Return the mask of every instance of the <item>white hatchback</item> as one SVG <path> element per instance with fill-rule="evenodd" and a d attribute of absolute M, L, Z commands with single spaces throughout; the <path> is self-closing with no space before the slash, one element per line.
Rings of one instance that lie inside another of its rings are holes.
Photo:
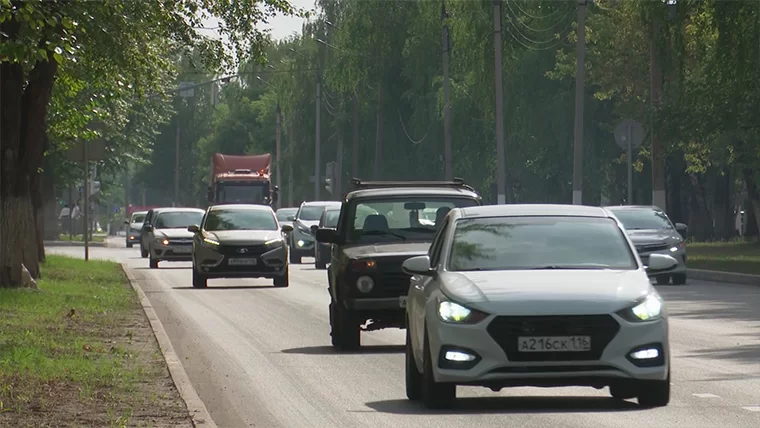
<path fill-rule="evenodd" d="M 409 400 L 421 400 L 430 408 L 446 407 L 456 398 L 456 385 L 484 386 L 496 391 L 509 386 L 572 386 L 609 387 L 612 396 L 621 399 L 637 398 L 642 407 L 667 406 L 670 396 L 670 359 L 667 317 L 663 301 L 648 278 L 647 272 L 671 269 L 678 262 L 669 255 L 653 254 L 645 267 L 619 222 L 607 210 L 597 207 L 562 205 L 502 205 L 452 209 L 438 232 L 427 255 L 407 259 L 402 266 L 412 278 L 407 305 L 406 390 Z"/>

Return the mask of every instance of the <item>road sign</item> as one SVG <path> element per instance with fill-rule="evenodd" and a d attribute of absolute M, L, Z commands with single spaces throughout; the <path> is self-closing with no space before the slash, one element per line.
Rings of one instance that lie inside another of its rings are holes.
<path fill-rule="evenodd" d="M 104 160 L 106 156 L 105 145 L 105 140 L 101 138 L 88 142 L 88 159 L 91 161 L 100 161 Z M 65 153 L 67 159 L 74 162 L 84 162 L 84 156 L 83 141 L 77 141 L 73 146 L 68 149 Z"/>
<path fill-rule="evenodd" d="M 614 132 L 616 143 L 621 149 L 626 150 L 628 149 L 628 140 L 630 137 L 632 149 L 636 149 L 640 147 L 644 139 L 646 131 L 640 123 L 631 119 L 625 119 L 619 123 Z"/>

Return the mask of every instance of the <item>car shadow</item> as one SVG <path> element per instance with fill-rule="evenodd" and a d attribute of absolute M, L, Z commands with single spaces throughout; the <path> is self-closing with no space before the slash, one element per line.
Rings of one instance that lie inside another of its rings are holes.
<path fill-rule="evenodd" d="M 404 345 L 378 345 L 376 346 L 361 346 L 359 349 L 350 351 L 344 351 L 338 350 L 330 346 L 319 346 L 303 347 L 287 349 L 282 350 L 281 352 L 287 354 L 320 355 L 351 355 L 374 354 L 395 354 L 404 352 Z"/>
<path fill-rule="evenodd" d="M 439 410 L 431 410 L 426 408 L 420 403 L 407 400 L 390 400 L 370 402 L 365 404 L 377 412 L 404 415 L 455 415 L 475 413 L 573 413 L 637 411 L 644 409 L 630 401 L 622 401 L 606 397 L 571 397 L 565 396 L 560 397 L 477 397 L 459 398 L 452 404 L 451 408 Z"/>
<path fill-rule="evenodd" d="M 179 290 L 196 290 L 200 291 L 209 290 L 233 290 L 256 289 L 278 289 L 272 285 L 251 285 L 247 286 L 243 285 L 237 286 L 219 286 L 209 285 L 205 288 L 197 288 L 190 286 L 178 286 L 172 287 L 172 289 Z"/>
<path fill-rule="evenodd" d="M 173 270 L 180 269 L 191 269 L 191 267 L 173 266 L 165 267 L 161 266 L 157 268 L 143 267 L 135 267 L 131 269 L 140 270 L 170 270 L 175 269 Z"/>

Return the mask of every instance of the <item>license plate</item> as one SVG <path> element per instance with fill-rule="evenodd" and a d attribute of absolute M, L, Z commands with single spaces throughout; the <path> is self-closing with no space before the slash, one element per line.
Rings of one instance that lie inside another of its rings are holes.
<path fill-rule="evenodd" d="M 230 258 L 228 261 L 228 265 L 243 266 L 249 266 L 256 265 L 257 261 L 255 258 Z"/>
<path fill-rule="evenodd" d="M 176 247 L 172 250 L 176 253 L 188 254 L 192 252 L 192 247 Z"/>
<path fill-rule="evenodd" d="M 399 297 L 399 304 L 401 308 L 406 308 L 407 306 L 407 298 L 406 296 L 403 296 Z"/>
<path fill-rule="evenodd" d="M 559 337 L 518 337 L 518 350 L 521 352 L 582 352 L 591 350 L 590 336 L 561 336 Z"/>

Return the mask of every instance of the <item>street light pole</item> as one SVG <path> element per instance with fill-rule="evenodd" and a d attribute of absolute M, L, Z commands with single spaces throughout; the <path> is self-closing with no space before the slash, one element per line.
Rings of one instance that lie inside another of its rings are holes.
<path fill-rule="evenodd" d="M 453 180 L 453 165 L 450 126 L 451 115 L 450 108 L 450 92 L 449 69 L 449 55 L 450 47 L 448 33 L 448 28 L 446 22 L 447 15 L 445 8 L 445 1 L 441 0 L 441 19 L 443 23 L 442 28 L 442 57 L 443 79 L 444 113 L 444 162 L 445 180 Z"/>
<path fill-rule="evenodd" d="M 577 9 L 577 46 L 576 67 L 575 118 L 573 162 L 573 185 L 572 204 L 577 205 L 582 205 L 583 173 L 583 158 L 584 152 L 583 143 L 584 131 L 584 103 L 585 81 L 585 32 L 586 0 L 578 0 Z"/>
<path fill-rule="evenodd" d="M 503 109 L 503 87 L 502 64 L 502 55 L 501 0 L 494 0 L 494 13 L 493 17 L 494 33 L 495 71 L 495 99 L 496 107 L 495 111 L 496 127 L 497 179 L 497 204 L 506 204 L 505 192 L 506 188 L 506 183 L 504 136 Z"/>
<path fill-rule="evenodd" d="M 180 118 L 179 113 L 176 118 L 177 122 L 176 123 L 175 151 L 175 169 L 174 198 L 172 206 L 179 206 L 179 188 L 180 166 Z"/>
<path fill-rule="evenodd" d="M 281 173 L 282 164 L 281 159 L 281 110 L 279 100 L 276 107 L 276 146 L 275 151 L 276 157 L 275 164 L 276 184 L 280 189 L 282 188 Z M 276 204 L 275 202 L 275 207 L 278 208 L 282 205 L 278 197 Z"/>
<path fill-rule="evenodd" d="M 315 169 L 314 178 L 314 200 L 316 201 L 320 200 L 320 189 L 321 185 L 320 174 L 320 152 L 321 148 L 320 135 L 320 121 L 321 99 L 321 75 L 318 70 L 316 86 L 316 96 L 315 119 L 316 123 L 315 128 L 315 162 L 314 171 Z"/>

